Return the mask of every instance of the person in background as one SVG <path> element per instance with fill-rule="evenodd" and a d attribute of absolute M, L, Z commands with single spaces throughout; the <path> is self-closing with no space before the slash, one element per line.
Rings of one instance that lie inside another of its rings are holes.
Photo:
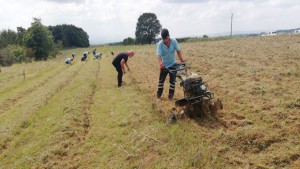
<path fill-rule="evenodd" d="M 83 53 L 83 58 L 82 56 L 81 61 L 86 61 L 88 56 L 89 52 L 87 52 L 87 51 Z"/>
<path fill-rule="evenodd" d="M 159 41 L 157 45 L 157 52 L 156 52 L 158 60 L 160 71 L 158 86 L 157 94 L 157 98 L 160 99 L 162 95 L 164 86 L 164 82 L 165 80 L 167 75 L 169 74 L 170 80 L 169 94 L 168 96 L 169 100 L 172 100 L 175 92 L 175 87 L 176 73 L 171 73 L 165 70 L 164 68 L 169 68 L 175 65 L 176 63 L 175 50 L 181 62 L 184 62 L 180 48 L 177 41 L 175 39 L 171 38 L 170 39 L 169 31 L 166 29 L 162 29 L 161 34 L 162 40 Z"/>
<path fill-rule="evenodd" d="M 97 54 L 96 53 L 96 48 L 92 51 L 93 55 Z"/>
<path fill-rule="evenodd" d="M 122 78 L 123 74 L 127 73 L 126 72 L 124 64 L 128 69 L 129 72 L 130 70 L 130 69 L 127 63 L 129 57 L 130 58 L 134 56 L 134 52 L 135 51 L 131 50 L 127 52 L 122 52 L 120 53 L 114 58 L 112 63 L 113 65 L 116 69 L 118 73 L 117 77 L 118 83 L 118 87 L 121 87 L 122 85 Z"/>
<path fill-rule="evenodd" d="M 70 64 L 71 66 L 71 62 L 74 60 L 71 58 L 66 58 L 65 62 L 66 64 Z"/>
<path fill-rule="evenodd" d="M 94 55 L 94 60 L 97 59 L 101 59 L 102 57 L 102 53 L 98 53 Z"/>
<path fill-rule="evenodd" d="M 76 57 L 76 53 L 72 53 L 72 58 L 74 59 Z"/>

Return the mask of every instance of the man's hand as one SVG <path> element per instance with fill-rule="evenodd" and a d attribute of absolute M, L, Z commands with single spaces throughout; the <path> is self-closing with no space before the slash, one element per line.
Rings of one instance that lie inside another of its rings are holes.
<path fill-rule="evenodd" d="M 184 62 L 183 58 L 181 57 L 180 59 L 181 63 Z"/>
<path fill-rule="evenodd" d="M 163 64 L 160 64 L 160 70 L 163 70 L 164 68 Z"/>

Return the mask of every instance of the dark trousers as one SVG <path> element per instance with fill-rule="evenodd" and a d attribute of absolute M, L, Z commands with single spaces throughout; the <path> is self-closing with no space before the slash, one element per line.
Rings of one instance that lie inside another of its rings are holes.
<path fill-rule="evenodd" d="M 119 64 L 117 64 L 113 63 L 113 65 L 116 69 L 118 73 L 117 77 L 118 81 L 118 86 L 120 87 L 122 83 L 122 79 L 123 73 L 120 62 Z"/>
<path fill-rule="evenodd" d="M 87 57 L 85 54 L 81 59 L 81 61 L 86 61 Z"/>
<path fill-rule="evenodd" d="M 170 85 L 169 90 L 169 99 L 172 99 L 174 95 L 175 89 L 176 76 L 176 72 L 172 73 L 170 73 L 163 69 L 163 70 L 160 71 L 159 81 L 158 84 L 157 97 L 160 98 L 163 92 L 164 84 L 164 82 L 168 74 L 169 74 L 170 79 L 169 81 Z"/>

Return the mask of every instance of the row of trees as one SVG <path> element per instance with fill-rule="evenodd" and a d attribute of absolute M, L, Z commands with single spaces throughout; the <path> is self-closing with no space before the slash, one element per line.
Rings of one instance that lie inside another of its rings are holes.
<path fill-rule="evenodd" d="M 50 26 L 48 28 L 52 33 L 54 38 L 54 42 L 57 43 L 62 42 L 63 46 L 66 47 L 88 47 L 90 46 L 89 41 L 89 37 L 87 33 L 81 28 L 77 28 L 76 26 L 72 25 L 62 24 L 64 25 Z"/>
<path fill-rule="evenodd" d="M 87 33 L 80 28 L 78 28 L 73 25 L 63 25 L 51 26 L 47 27 L 42 24 L 40 19 L 34 18 L 31 26 L 27 30 L 21 27 L 17 27 L 17 32 L 9 29 L 7 30 L 2 30 L 0 33 L 0 65 L 5 66 L 9 66 L 17 62 L 25 62 L 33 60 L 46 60 L 49 56 L 55 57 L 58 52 L 58 50 L 64 47 L 89 47 L 89 42 Z"/>

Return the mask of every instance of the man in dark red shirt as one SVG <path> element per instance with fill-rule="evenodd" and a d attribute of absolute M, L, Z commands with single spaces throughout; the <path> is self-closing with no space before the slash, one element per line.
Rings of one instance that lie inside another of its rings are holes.
<path fill-rule="evenodd" d="M 121 87 L 122 85 L 122 78 L 123 74 L 125 74 L 126 73 L 124 65 L 125 64 L 128 69 L 129 72 L 130 70 L 130 69 L 127 63 L 128 59 L 128 57 L 130 58 L 134 56 L 134 51 L 131 50 L 127 52 L 122 52 L 117 55 L 114 59 L 112 63 L 113 65 L 116 69 L 118 73 L 117 80 L 118 78 L 118 87 Z"/>

